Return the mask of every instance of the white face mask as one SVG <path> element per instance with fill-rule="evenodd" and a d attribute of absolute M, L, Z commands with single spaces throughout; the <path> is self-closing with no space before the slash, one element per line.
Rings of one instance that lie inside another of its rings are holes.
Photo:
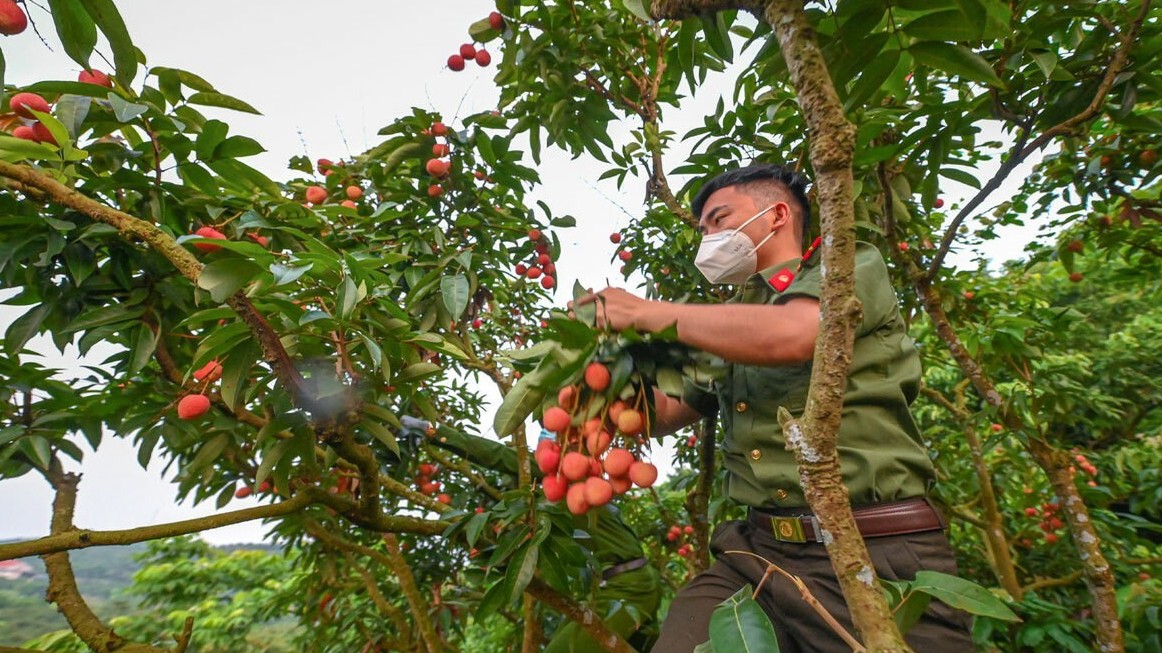
<path fill-rule="evenodd" d="M 736 229 L 703 236 L 695 260 L 695 265 L 712 284 L 739 284 L 757 271 L 757 250 L 775 234 L 774 230 L 756 245 L 741 230 L 773 208 L 771 205 L 746 221 Z"/>

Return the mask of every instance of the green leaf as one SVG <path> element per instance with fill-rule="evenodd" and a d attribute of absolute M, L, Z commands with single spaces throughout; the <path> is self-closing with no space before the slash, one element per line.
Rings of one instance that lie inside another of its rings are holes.
<path fill-rule="evenodd" d="M 596 325 L 596 317 L 597 303 L 593 302 L 582 305 L 577 303 L 580 298 L 590 294 L 588 290 L 579 281 L 575 281 L 573 289 L 573 312 L 576 319 L 586 325 L 593 327 Z"/>
<path fill-rule="evenodd" d="M 215 150 L 218 146 L 226 137 L 228 133 L 229 127 L 226 123 L 218 120 L 210 119 L 204 124 L 195 142 L 195 151 L 199 160 L 205 161 L 209 161 L 213 160 Z"/>
<path fill-rule="evenodd" d="M 232 159 L 256 155 L 266 151 L 264 147 L 254 139 L 243 136 L 231 136 L 218 145 L 217 149 L 213 153 L 213 158 L 217 159 L 222 158 L 228 158 Z"/>
<path fill-rule="evenodd" d="M 129 123 L 139 116 L 147 112 L 149 108 L 147 105 L 129 102 L 113 92 L 108 95 L 111 108 L 117 120 L 122 123 Z"/>
<path fill-rule="evenodd" d="M 289 450 L 294 442 L 292 438 L 278 442 L 265 453 L 261 463 L 256 473 L 254 482 L 256 487 L 262 484 L 269 476 L 275 466 L 285 455 Z"/>
<path fill-rule="evenodd" d="M 493 427 L 498 436 L 503 438 L 512 434 L 542 402 L 546 393 L 542 385 L 555 366 L 550 357 L 542 360 L 536 369 L 522 377 L 505 396 L 494 418 Z"/>
<path fill-rule="evenodd" d="M 486 17 L 469 25 L 468 30 L 469 35 L 477 42 L 482 43 L 487 43 L 497 38 L 502 34 L 502 30 L 492 28 L 489 19 Z"/>
<path fill-rule="evenodd" d="M 922 592 L 911 592 L 906 594 L 903 602 L 894 608 L 893 617 L 898 627 L 902 633 L 907 633 L 919 620 L 931 602 L 932 596 Z"/>
<path fill-rule="evenodd" d="M 58 99 L 54 109 L 58 118 L 66 128 L 71 138 L 75 140 L 80 134 L 85 120 L 92 105 L 91 97 L 69 94 L 65 94 Z"/>
<path fill-rule="evenodd" d="M 213 301 L 221 303 L 247 284 L 263 271 L 262 267 L 246 259 L 229 258 L 214 261 L 204 267 L 198 278 L 198 286 L 210 292 Z"/>
<path fill-rule="evenodd" d="M 396 377 L 394 382 L 401 384 L 411 382 L 439 372 L 442 368 L 438 365 L 426 362 L 420 362 L 405 367 Z"/>
<path fill-rule="evenodd" d="M 5 333 L 4 347 L 9 356 L 16 357 L 23 349 L 25 345 L 40 329 L 45 319 L 51 313 L 53 303 L 42 303 L 22 315 L 11 323 Z"/>
<path fill-rule="evenodd" d="M 146 325 L 142 323 L 137 329 L 137 334 L 130 352 L 128 364 L 128 374 L 133 375 L 143 369 L 150 361 L 156 349 L 158 342 L 158 334 Z"/>
<path fill-rule="evenodd" d="M 224 358 L 222 362 L 222 372 L 220 384 L 220 392 L 223 402 L 233 411 L 239 406 L 244 386 L 261 352 L 260 346 L 252 341 L 247 341 L 239 347 L 232 350 Z"/>
<path fill-rule="evenodd" d="M 919 40 L 926 41 L 972 41 L 981 39 L 981 26 L 973 25 L 959 9 L 951 9 L 924 14 L 902 27 L 905 33 Z"/>
<path fill-rule="evenodd" d="M 913 44 L 907 49 L 919 63 L 973 81 L 1002 88 L 1006 86 L 984 59 L 966 47 L 955 44 L 927 41 Z"/>
<path fill-rule="evenodd" d="M 187 99 L 188 103 L 223 108 L 260 115 L 262 115 L 259 111 L 247 103 L 234 97 L 219 93 L 202 91 L 193 94 Z"/>
<path fill-rule="evenodd" d="M 113 0 L 80 0 L 96 24 L 109 42 L 110 46 L 113 51 L 117 80 L 121 85 L 128 87 L 135 77 L 137 65 L 137 52 L 122 18 L 115 6 Z"/>
<path fill-rule="evenodd" d="M 731 62 L 733 58 L 733 50 L 724 12 L 717 11 L 710 15 L 700 16 L 703 32 L 712 51 L 724 61 Z"/>
<path fill-rule="evenodd" d="M 710 641 L 716 651 L 778 653 L 779 647 L 772 624 L 766 614 L 756 601 L 751 598 L 752 588 L 748 583 L 735 594 L 715 608 L 711 616 L 709 629 Z"/>
<path fill-rule="evenodd" d="M 371 416 L 365 416 L 361 423 L 362 426 L 398 457 L 401 455 L 397 439 L 384 425 Z"/>
<path fill-rule="evenodd" d="M 183 473 L 188 476 L 192 476 L 195 472 L 208 465 L 218 458 L 225 449 L 229 441 L 229 435 L 223 432 L 218 434 L 203 445 L 195 456 L 187 466 L 183 469 Z"/>
<path fill-rule="evenodd" d="M 6 134 L 0 134 L 0 160 L 12 163 L 17 163 L 27 160 L 42 160 L 56 158 L 56 149 L 49 145 L 42 143 L 19 139 Z"/>
<path fill-rule="evenodd" d="M 522 558 L 514 580 L 509 599 L 509 603 L 515 602 L 522 592 L 527 587 L 533 576 L 536 569 L 537 562 L 539 555 L 539 547 L 534 543 L 530 543 L 527 547 Z"/>
<path fill-rule="evenodd" d="M 653 19 L 645 7 L 643 0 L 623 0 L 624 6 L 634 15 L 641 20 L 647 22 L 653 22 Z"/>
<path fill-rule="evenodd" d="M 480 534 L 488 523 L 489 513 L 480 513 L 473 516 L 468 522 L 465 528 L 465 535 L 467 543 L 470 547 L 474 547 L 479 539 Z"/>
<path fill-rule="evenodd" d="M 440 281 L 440 290 L 442 303 L 454 320 L 458 320 L 467 308 L 470 297 L 470 285 L 468 280 L 462 273 L 449 277 L 442 277 Z"/>
<path fill-rule="evenodd" d="M 966 611 L 973 615 L 984 616 L 1003 621 L 1017 622 L 1021 620 L 1004 602 L 980 585 L 959 577 L 934 571 L 919 571 L 912 583 L 912 591 L 926 593 L 954 608 Z"/>
<path fill-rule="evenodd" d="M 64 50 L 69 57 L 85 69 L 89 69 L 89 59 L 95 47 L 97 39 L 96 25 L 80 0 L 48 0 L 49 8 Z"/>

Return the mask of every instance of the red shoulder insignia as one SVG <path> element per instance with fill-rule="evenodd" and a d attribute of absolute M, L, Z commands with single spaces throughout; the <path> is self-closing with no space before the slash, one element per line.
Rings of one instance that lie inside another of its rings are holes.
<path fill-rule="evenodd" d="M 771 286 L 778 292 L 783 292 L 791 284 L 795 277 L 795 273 L 787 268 L 783 268 L 772 276 L 768 281 Z"/>

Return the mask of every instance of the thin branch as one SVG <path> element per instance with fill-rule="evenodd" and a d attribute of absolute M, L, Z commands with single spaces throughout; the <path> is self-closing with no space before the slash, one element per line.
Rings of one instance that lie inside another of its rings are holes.
<path fill-rule="evenodd" d="M 97 546 L 124 545 L 194 533 L 244 522 L 287 515 L 299 511 L 311 503 L 311 499 L 305 494 L 299 494 L 278 504 L 260 506 L 187 520 L 122 530 L 105 531 L 71 530 L 32 540 L 0 545 L 0 561 L 35 555 L 41 555 Z"/>
<path fill-rule="evenodd" d="M 575 623 L 609 653 L 636 653 L 635 649 L 628 644 L 621 636 L 607 627 L 602 620 L 601 615 L 563 595 L 539 578 L 534 576 L 526 588 L 527 592 Z"/>
<path fill-rule="evenodd" d="M 1056 137 L 1073 133 L 1084 123 L 1096 117 L 1106 101 L 1106 97 L 1117 78 L 1128 62 L 1130 53 L 1142 25 L 1149 12 L 1150 0 L 1141 0 L 1139 12 L 1127 30 L 1119 35 L 1120 45 L 1109 61 L 1106 71 L 1089 104 L 1078 113 L 1049 128 L 1026 145 L 1029 135 L 1029 130 L 1023 130 L 1009 156 L 994 175 L 959 212 L 946 231 L 939 248 L 927 272 L 927 280 L 934 280 L 953 241 L 960 225 L 976 207 L 986 199 L 1007 177 L 1010 172 L 1030 155 L 1043 147 Z"/>

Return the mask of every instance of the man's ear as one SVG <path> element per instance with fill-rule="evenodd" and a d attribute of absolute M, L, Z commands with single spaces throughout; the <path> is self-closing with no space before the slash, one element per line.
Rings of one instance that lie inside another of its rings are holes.
<path fill-rule="evenodd" d="M 793 212 L 788 202 L 784 201 L 777 201 L 772 210 L 774 216 L 772 220 L 772 230 L 779 229 L 786 227 L 793 227 Z"/>

